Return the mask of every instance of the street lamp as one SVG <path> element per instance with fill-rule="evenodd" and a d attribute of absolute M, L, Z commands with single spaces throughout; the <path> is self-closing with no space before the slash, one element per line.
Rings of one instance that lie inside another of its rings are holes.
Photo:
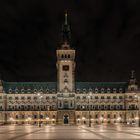
<path fill-rule="evenodd" d="M 41 102 L 43 95 L 42 97 L 41 93 L 36 94 L 38 95 L 40 104 L 39 111 L 39 122 L 38 120 L 39 124 L 39 127 L 41 127 Z"/>
<path fill-rule="evenodd" d="M 140 95 L 139 94 L 135 94 L 134 98 L 135 97 L 137 100 L 138 98 L 138 112 L 139 124 L 139 128 L 140 126 Z"/>
<path fill-rule="evenodd" d="M 90 110 L 90 99 L 92 95 L 91 91 L 90 93 L 89 91 L 88 99 L 88 103 L 89 115 L 89 127 L 91 127 L 91 123 Z"/>

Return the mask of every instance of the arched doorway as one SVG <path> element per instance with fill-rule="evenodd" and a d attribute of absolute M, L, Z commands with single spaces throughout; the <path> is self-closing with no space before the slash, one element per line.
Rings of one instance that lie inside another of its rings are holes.
<path fill-rule="evenodd" d="M 63 120 L 64 124 L 68 124 L 69 122 L 69 117 L 66 113 L 63 118 Z"/>

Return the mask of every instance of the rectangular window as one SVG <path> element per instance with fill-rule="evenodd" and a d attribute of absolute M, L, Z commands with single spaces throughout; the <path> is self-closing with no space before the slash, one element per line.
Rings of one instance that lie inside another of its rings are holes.
<path fill-rule="evenodd" d="M 24 100 L 26 98 L 22 96 L 21 99 L 22 100 Z"/>
<path fill-rule="evenodd" d="M 69 69 L 69 65 L 63 65 L 63 71 L 68 71 Z"/>
<path fill-rule="evenodd" d="M 15 96 L 15 100 L 18 100 L 20 98 L 16 97 Z"/>
<path fill-rule="evenodd" d="M 31 97 L 27 97 L 28 100 L 31 100 Z"/>

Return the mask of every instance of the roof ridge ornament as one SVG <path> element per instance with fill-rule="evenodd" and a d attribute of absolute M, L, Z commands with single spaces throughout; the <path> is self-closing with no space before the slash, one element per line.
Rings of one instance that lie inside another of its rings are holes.
<path fill-rule="evenodd" d="M 135 71 L 133 70 L 131 70 L 131 79 L 135 79 Z"/>
<path fill-rule="evenodd" d="M 68 23 L 68 20 L 67 15 L 68 17 L 67 9 L 65 12 L 65 25 L 69 24 Z"/>

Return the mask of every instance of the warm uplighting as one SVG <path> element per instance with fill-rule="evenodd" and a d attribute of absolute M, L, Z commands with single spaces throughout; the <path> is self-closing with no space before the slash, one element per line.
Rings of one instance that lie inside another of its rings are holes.
<path fill-rule="evenodd" d="M 53 121 L 55 121 L 54 117 L 52 120 Z"/>
<path fill-rule="evenodd" d="M 104 118 L 102 117 L 100 117 L 101 122 Z"/>
<path fill-rule="evenodd" d="M 31 117 L 28 117 L 27 120 L 30 121 L 31 121 Z"/>
<path fill-rule="evenodd" d="M 122 119 L 119 117 L 118 116 L 117 121 L 120 121 Z"/>
<path fill-rule="evenodd" d="M 134 96 L 136 99 L 138 97 L 136 93 Z"/>
<path fill-rule="evenodd" d="M 14 121 L 14 118 L 10 117 L 9 119 L 10 121 Z"/>
<path fill-rule="evenodd" d="M 38 97 L 41 99 L 43 96 Z"/>
<path fill-rule="evenodd" d="M 82 117 L 82 120 L 85 120 L 85 117 Z"/>
<path fill-rule="evenodd" d="M 135 120 L 138 120 L 140 118 L 136 117 L 135 116 Z"/>
<path fill-rule="evenodd" d="M 49 117 L 46 117 L 46 120 L 49 120 Z"/>

